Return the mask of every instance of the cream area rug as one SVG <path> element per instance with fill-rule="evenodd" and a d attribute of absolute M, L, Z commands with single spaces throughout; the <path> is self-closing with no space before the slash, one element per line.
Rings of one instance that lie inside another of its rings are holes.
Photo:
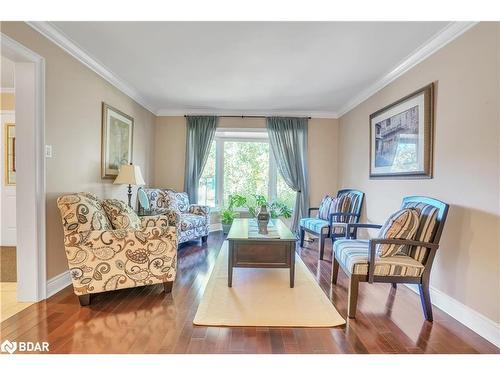
<path fill-rule="evenodd" d="M 267 269 L 233 268 L 233 284 L 232 288 L 227 287 L 228 251 L 228 245 L 226 240 L 222 247 L 193 322 L 196 325 L 219 326 L 268 326 L 291 327 L 330 327 L 345 324 L 345 321 L 321 289 L 301 259 L 296 255 L 295 288 L 289 288 L 289 269 Z"/>

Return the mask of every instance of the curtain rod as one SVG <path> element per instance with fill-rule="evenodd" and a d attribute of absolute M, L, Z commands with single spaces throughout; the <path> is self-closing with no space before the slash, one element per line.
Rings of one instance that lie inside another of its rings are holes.
<path fill-rule="evenodd" d="M 286 117 L 284 116 L 270 116 L 244 115 L 239 115 L 241 116 L 235 115 L 221 115 L 215 117 L 224 118 L 264 118 L 264 119 L 268 117 Z M 188 117 L 190 115 L 184 115 L 184 117 Z M 306 117 L 304 118 L 311 119 L 311 117 L 310 117 Z M 291 117 L 295 117 L 297 116 L 289 116 Z M 301 118 L 302 117 L 297 117 L 299 118 Z"/>

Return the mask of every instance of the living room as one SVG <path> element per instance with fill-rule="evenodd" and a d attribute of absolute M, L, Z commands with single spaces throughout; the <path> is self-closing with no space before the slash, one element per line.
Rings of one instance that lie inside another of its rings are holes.
<path fill-rule="evenodd" d="M 0 240 L 1 352 L 22 354 L 21 343 L 33 343 L 34 353 L 83 354 L 500 354 L 500 236 L 500 22 L 407 20 L 401 15 L 394 20 L 268 21 L 205 22 L 193 21 L 65 21 L 1 21 L 2 89 L 2 187 L 0 199 L 2 234 L 6 221 L 15 226 L 15 242 Z M 4 192 L 14 189 L 15 203 L 8 208 Z"/>

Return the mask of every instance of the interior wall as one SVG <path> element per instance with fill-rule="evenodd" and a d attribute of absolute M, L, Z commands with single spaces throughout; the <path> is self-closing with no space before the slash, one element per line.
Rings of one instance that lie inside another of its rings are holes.
<path fill-rule="evenodd" d="M 326 193 L 335 194 L 338 189 L 337 177 L 338 171 L 338 119 L 318 119 L 314 118 L 309 120 L 308 137 L 308 145 L 309 153 L 308 157 L 309 173 L 310 197 L 311 206 L 317 206 L 322 198 Z M 186 119 L 181 116 L 161 116 L 156 119 L 154 168 L 154 185 L 158 187 L 167 187 L 179 191 L 183 191 L 186 142 Z M 263 118 L 223 118 L 219 120 L 218 128 L 265 128 L 266 124 Z"/>
<path fill-rule="evenodd" d="M 0 22 L 0 31 L 45 58 L 46 75 L 45 100 L 45 130 L 46 144 L 53 146 L 53 157 L 46 159 L 46 226 L 47 278 L 50 279 L 68 269 L 63 243 L 63 234 L 60 216 L 56 204 L 57 197 L 65 193 L 83 191 L 93 192 L 101 198 L 115 197 L 126 200 L 126 187 L 113 185 L 111 180 L 102 180 L 100 172 L 101 150 L 101 102 L 106 102 L 134 118 L 134 131 L 133 162 L 140 166 L 147 184 L 153 180 L 154 132 L 155 116 L 40 34 L 22 22 Z"/>
<path fill-rule="evenodd" d="M 499 282 L 500 248 L 500 131 L 499 117 L 500 99 L 500 23 L 480 23 L 412 69 L 398 79 L 340 118 L 339 141 L 340 168 L 339 173 L 340 183 L 358 188 L 366 193 L 366 203 L 362 221 L 381 223 L 400 206 L 401 200 L 405 195 L 424 195 L 434 197 L 450 204 L 450 210 L 438 253 L 431 275 L 431 286 L 494 321 L 500 323 L 500 286 Z M 379 180 L 369 179 L 369 114 L 432 82 L 436 83 L 435 113 L 434 178 L 421 180 Z"/>
<path fill-rule="evenodd" d="M 5 111 L 14 111 L 15 109 L 15 95 L 14 93 L 6 92 L 0 92 L 0 110 Z"/>

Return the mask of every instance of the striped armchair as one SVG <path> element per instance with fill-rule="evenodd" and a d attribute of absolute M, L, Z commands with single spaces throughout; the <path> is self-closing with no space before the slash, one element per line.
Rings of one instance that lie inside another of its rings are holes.
<path fill-rule="evenodd" d="M 375 238 L 367 240 L 357 239 L 357 228 L 381 228 L 381 225 L 373 224 L 348 224 L 347 228 L 350 238 L 337 241 L 333 246 L 334 258 L 332 265 L 332 283 L 337 284 L 339 265 L 350 279 L 348 298 L 348 316 L 354 319 L 356 312 L 357 298 L 359 282 L 378 283 L 392 283 L 393 288 L 397 288 L 397 283 L 418 284 L 425 320 L 432 321 L 432 308 L 429 291 L 429 281 L 431 269 L 447 216 L 449 205 L 436 199 L 418 196 L 404 197 L 401 209 L 412 208 L 418 211 L 418 225 L 412 239 L 390 238 Z M 394 245 L 401 246 L 402 252 L 392 256 L 384 256 L 376 250 L 381 245 Z"/>
<path fill-rule="evenodd" d="M 347 224 L 352 223 L 357 223 L 359 220 L 364 199 L 364 193 L 360 191 L 352 189 L 343 189 L 338 191 L 336 196 L 338 205 L 331 204 L 332 198 L 327 195 L 323 199 L 319 207 L 309 208 L 309 217 L 301 219 L 299 223 L 300 233 L 300 246 L 303 246 L 306 232 L 319 238 L 319 259 L 323 260 L 324 254 L 324 243 L 326 238 L 330 237 L 333 243 L 337 238 L 346 237 Z M 311 211 L 319 211 L 315 217 L 311 217 Z"/>

